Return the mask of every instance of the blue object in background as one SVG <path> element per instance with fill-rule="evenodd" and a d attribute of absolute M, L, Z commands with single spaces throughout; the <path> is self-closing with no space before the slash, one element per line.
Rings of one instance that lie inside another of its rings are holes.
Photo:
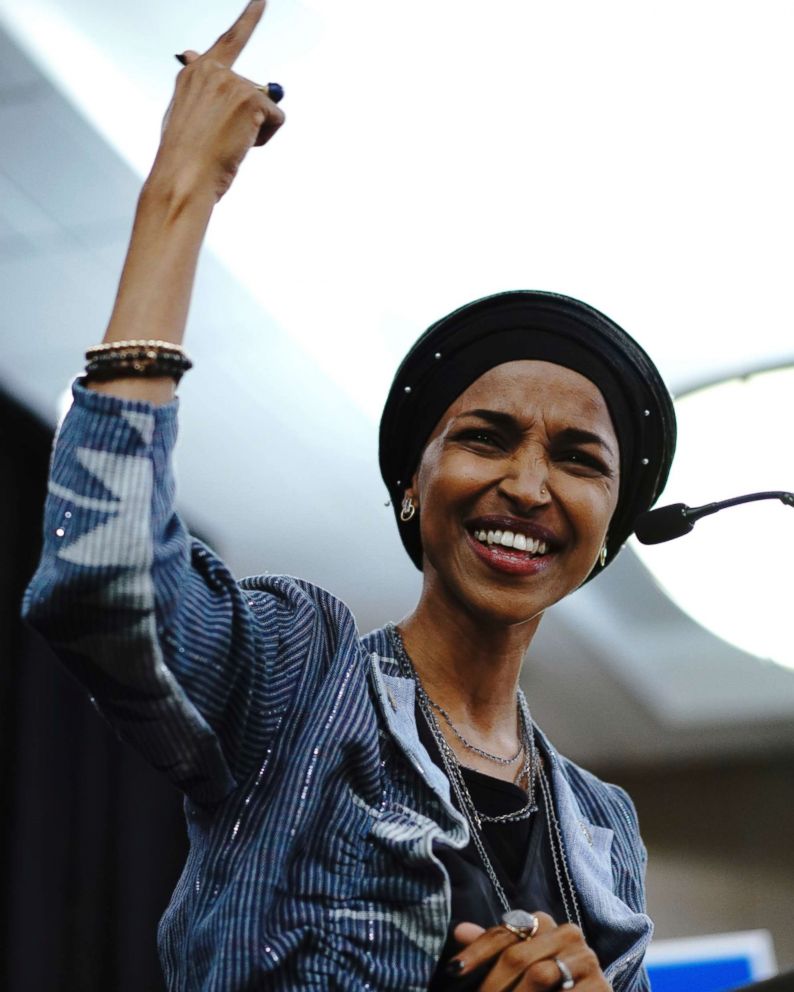
<path fill-rule="evenodd" d="M 727 992 L 751 981 L 753 976 L 749 960 L 745 955 L 731 958 L 726 957 L 682 962 L 657 963 L 647 966 L 653 992 Z"/>
<path fill-rule="evenodd" d="M 746 987 L 748 983 L 765 979 L 778 973 L 771 933 L 765 929 L 747 931 L 657 940 L 652 943 L 647 952 L 646 961 L 652 992 L 732 992 Z"/>

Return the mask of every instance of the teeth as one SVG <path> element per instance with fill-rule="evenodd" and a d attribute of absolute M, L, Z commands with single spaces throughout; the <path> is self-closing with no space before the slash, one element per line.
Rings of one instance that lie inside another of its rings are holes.
<path fill-rule="evenodd" d="M 492 545 L 499 545 L 503 547 L 510 548 L 533 555 L 545 555 L 549 549 L 547 543 L 510 530 L 487 530 L 474 530 L 474 537 L 483 544 Z"/>

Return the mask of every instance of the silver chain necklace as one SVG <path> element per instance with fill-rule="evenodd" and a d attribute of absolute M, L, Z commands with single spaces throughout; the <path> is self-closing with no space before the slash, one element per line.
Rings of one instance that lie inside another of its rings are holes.
<path fill-rule="evenodd" d="M 516 697 L 521 729 L 522 747 L 525 757 L 519 780 L 525 779 L 527 784 L 527 802 L 522 808 L 511 813 L 493 816 L 484 814 L 477 810 L 462 773 L 462 767 L 453 750 L 447 741 L 433 713 L 434 704 L 428 695 L 405 649 L 400 633 L 394 625 L 388 624 L 387 628 L 404 674 L 413 680 L 416 686 L 418 702 L 440 752 L 449 778 L 456 783 L 456 792 L 462 799 L 467 816 L 475 821 L 480 831 L 484 822 L 514 822 L 527 819 L 538 809 L 535 800 L 535 784 L 538 762 L 531 716 L 521 704 L 521 696 Z"/>
<path fill-rule="evenodd" d="M 549 783 L 543 768 L 541 768 L 540 777 L 540 784 L 549 825 L 549 838 L 554 870 L 562 900 L 564 909 L 568 922 L 577 924 L 579 928 L 583 930 L 582 920 L 575 888 L 570 875 L 566 853 L 562 835 L 554 807 Z M 570 907 L 566 892 L 566 886 L 570 900 Z M 563 876 L 567 885 L 562 884 Z"/>
<path fill-rule="evenodd" d="M 500 817 L 486 817 L 477 810 L 463 778 L 461 766 L 453 750 L 447 742 L 434 714 L 432 702 L 426 693 L 403 643 L 401 634 L 394 623 L 388 623 L 386 629 L 404 675 L 414 681 L 420 708 L 439 750 L 445 770 L 460 808 L 468 820 L 471 838 L 503 909 L 508 913 L 512 908 L 484 846 L 481 834 L 483 822 L 500 822 L 527 818 L 538 809 L 534 802 L 534 783 L 538 779 L 549 828 L 548 833 L 554 871 L 567 920 L 584 930 L 575 889 L 570 874 L 563 840 L 545 770 L 536 753 L 533 725 L 529 708 L 522 694 L 517 694 L 522 731 L 521 735 L 525 756 L 522 777 L 526 774 L 528 802 L 520 811 Z"/>
<path fill-rule="evenodd" d="M 525 750 L 523 736 L 520 734 L 518 751 L 511 757 L 504 757 L 487 751 L 467 740 L 454 724 L 446 710 L 439 704 L 427 696 L 430 704 L 444 719 L 452 732 L 462 745 L 467 749 L 496 764 L 507 766 L 515 763 Z"/>
<path fill-rule="evenodd" d="M 463 799 L 469 818 L 476 822 L 478 830 L 482 830 L 482 823 L 515 822 L 529 818 L 538 808 L 534 798 L 537 763 L 535 759 L 534 737 L 530 737 L 523 728 L 526 724 L 522 718 L 522 731 L 525 741 L 523 748 L 525 757 L 519 780 L 525 780 L 527 784 L 527 801 L 523 807 L 511 813 L 496 815 L 485 814 L 477 809 L 464 778 L 461 765 L 426 703 L 429 699 L 418 680 L 416 684 L 420 707 L 437 744 L 449 778 L 455 780 L 458 792 Z"/>

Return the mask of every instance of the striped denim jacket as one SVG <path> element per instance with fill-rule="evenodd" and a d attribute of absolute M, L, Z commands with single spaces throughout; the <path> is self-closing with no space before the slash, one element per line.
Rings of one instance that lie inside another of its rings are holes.
<path fill-rule="evenodd" d="M 160 408 L 98 394 L 75 385 L 75 404 L 61 427 L 53 453 L 42 560 L 25 596 L 24 614 L 88 690 L 119 736 L 134 745 L 183 792 L 190 847 L 184 870 L 159 928 L 159 948 L 168 986 L 171 990 L 425 990 L 445 939 L 450 913 L 450 884 L 436 852 L 445 845 L 460 848 L 468 842 L 468 825 L 450 801 L 449 783 L 417 738 L 412 680 L 401 678 L 383 629 L 361 638 L 348 608 L 332 595 L 297 578 L 264 575 L 236 582 L 213 552 L 189 536 L 174 509 L 171 452 L 176 434 L 176 403 Z M 616 992 L 648 992 L 642 960 L 653 927 L 644 910 L 645 853 L 629 797 L 558 755 L 541 736 L 550 759 L 556 807 L 588 938 Z"/>

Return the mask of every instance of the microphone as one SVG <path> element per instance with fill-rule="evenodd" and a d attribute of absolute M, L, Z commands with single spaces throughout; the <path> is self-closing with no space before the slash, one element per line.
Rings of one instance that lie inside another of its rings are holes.
<path fill-rule="evenodd" d="M 692 530 L 697 520 L 727 507 L 760 500 L 777 499 L 786 505 L 794 507 L 794 493 L 783 491 L 771 491 L 744 495 L 692 508 L 682 503 L 673 504 L 644 512 L 636 519 L 634 533 L 640 542 L 647 545 L 661 543 L 684 535 Z"/>

